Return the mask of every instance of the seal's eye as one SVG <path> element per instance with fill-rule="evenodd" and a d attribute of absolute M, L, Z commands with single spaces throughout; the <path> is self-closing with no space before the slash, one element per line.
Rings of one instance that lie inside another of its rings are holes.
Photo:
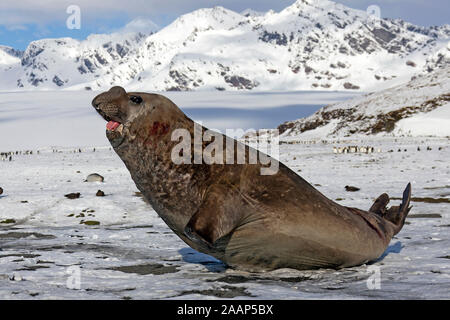
<path fill-rule="evenodd" d="M 143 100 L 142 97 L 138 96 L 133 96 L 135 95 L 131 96 L 130 95 L 130 99 L 133 103 L 138 104 L 142 103 Z"/>

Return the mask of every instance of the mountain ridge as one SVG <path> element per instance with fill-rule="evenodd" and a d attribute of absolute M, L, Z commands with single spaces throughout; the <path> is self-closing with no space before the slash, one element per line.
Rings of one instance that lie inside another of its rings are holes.
<path fill-rule="evenodd" d="M 365 12 L 326 0 L 300 0 L 279 12 L 269 11 L 263 14 L 240 14 L 222 7 L 199 9 L 181 16 L 168 26 L 156 32 L 97 35 L 92 35 L 81 41 L 69 38 L 44 39 L 31 42 L 24 52 L 0 46 L 0 90 L 46 90 L 50 89 L 95 90 L 107 89 L 113 85 L 122 85 L 131 90 L 178 91 L 183 90 L 351 90 L 366 91 L 385 88 L 405 81 L 417 74 L 427 73 L 448 62 L 448 57 L 440 58 L 438 53 L 446 48 L 450 38 L 450 25 L 435 27 L 421 27 L 396 19 L 374 19 Z"/>
<path fill-rule="evenodd" d="M 429 136 L 450 137 L 450 66 L 448 66 L 423 75 L 415 77 L 407 83 L 383 90 L 367 94 L 342 102 L 325 106 L 309 117 L 283 123 L 277 127 L 282 139 L 335 138 L 349 137 L 357 135 L 364 136 L 372 135 L 391 136 Z"/>

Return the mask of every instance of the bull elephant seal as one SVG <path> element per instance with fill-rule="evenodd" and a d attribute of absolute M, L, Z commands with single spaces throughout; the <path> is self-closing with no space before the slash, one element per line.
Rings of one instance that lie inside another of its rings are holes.
<path fill-rule="evenodd" d="M 400 231 L 410 209 L 411 185 L 406 186 L 401 205 L 385 209 L 390 197 L 383 193 L 368 211 L 342 206 L 325 197 L 311 185 L 283 164 L 270 157 L 271 163 L 277 163 L 278 169 L 274 174 L 264 175 L 260 172 L 268 163 L 236 163 L 232 164 L 210 163 L 207 158 L 202 158 L 200 163 L 174 163 L 172 153 L 181 140 L 172 138 L 181 130 L 188 133 L 190 139 L 194 134 L 196 125 L 172 102 L 162 95 L 137 92 L 126 92 L 122 87 L 114 87 L 94 98 L 92 105 L 107 122 L 107 137 L 116 152 L 126 165 L 137 187 L 159 215 L 176 234 L 192 248 L 220 259 L 230 266 L 254 271 L 281 268 L 310 269 L 319 268 L 339 268 L 357 265 L 379 258 L 387 247 L 392 237 Z M 225 137 L 227 143 L 219 150 L 228 156 L 232 151 L 244 146 L 246 158 L 256 151 L 233 139 Z M 195 148 L 187 154 L 190 159 L 196 156 Z M 202 142 L 201 149 L 207 150 L 209 142 Z M 208 129 L 200 126 L 202 133 Z"/>

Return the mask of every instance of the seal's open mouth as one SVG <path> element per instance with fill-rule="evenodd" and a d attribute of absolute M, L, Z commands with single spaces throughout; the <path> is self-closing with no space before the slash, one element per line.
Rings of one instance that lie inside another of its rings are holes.
<path fill-rule="evenodd" d="M 114 121 L 113 122 L 112 120 L 108 122 L 106 126 L 107 130 L 113 131 L 117 129 L 121 124 L 121 123 Z"/>
<path fill-rule="evenodd" d="M 97 111 L 102 117 L 103 119 L 107 121 L 106 128 L 109 131 L 114 131 L 119 127 L 123 124 L 122 123 L 118 117 L 118 113 L 119 108 L 118 106 L 109 104 L 105 105 L 101 104 L 94 104 L 94 106 Z"/>
<path fill-rule="evenodd" d="M 145 106 L 144 102 L 142 97 L 136 94 L 127 94 L 125 90 L 122 87 L 116 86 L 107 91 L 97 95 L 92 101 L 92 105 L 95 109 L 106 122 L 106 134 L 112 145 L 115 147 L 119 146 L 124 140 L 127 134 L 123 132 L 128 125 L 135 114 Z"/>

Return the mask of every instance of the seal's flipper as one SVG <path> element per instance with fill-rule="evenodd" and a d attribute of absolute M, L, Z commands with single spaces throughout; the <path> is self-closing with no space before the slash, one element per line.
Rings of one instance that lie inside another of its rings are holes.
<path fill-rule="evenodd" d="M 400 206 L 394 206 L 389 209 L 384 216 L 385 219 L 391 222 L 395 225 L 394 235 L 398 233 L 402 228 L 404 224 L 406 218 L 411 208 L 409 205 L 411 198 L 411 184 L 409 183 L 403 193 L 402 202 Z"/>
<path fill-rule="evenodd" d="M 234 197 L 233 192 L 225 186 L 221 185 L 213 185 L 208 191 L 203 202 L 197 211 L 192 217 L 185 228 L 184 232 L 186 236 L 195 242 L 204 241 L 211 246 L 215 241 L 231 232 L 238 224 L 241 217 L 240 213 L 241 211 L 237 209 L 235 200 L 230 200 L 230 197 Z M 223 196 L 227 194 L 227 198 Z"/>
<path fill-rule="evenodd" d="M 378 215 L 383 216 L 386 212 L 386 207 L 390 200 L 389 196 L 385 193 L 384 193 L 378 197 L 373 204 L 369 210 L 369 212 L 372 212 Z"/>

